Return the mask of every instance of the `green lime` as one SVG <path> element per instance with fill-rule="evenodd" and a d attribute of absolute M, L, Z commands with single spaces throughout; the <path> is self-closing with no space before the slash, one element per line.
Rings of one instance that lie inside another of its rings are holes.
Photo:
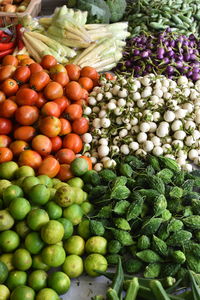
<path fill-rule="evenodd" d="M 9 300 L 10 296 L 10 292 L 8 288 L 4 285 L 0 284 L 0 300 Z"/>
<path fill-rule="evenodd" d="M 65 240 L 69 238 L 71 235 L 72 237 L 73 232 L 73 228 L 74 230 L 72 222 L 65 218 L 60 218 L 56 221 L 58 221 L 63 225 L 64 229 L 64 233 L 63 240 Z"/>
<path fill-rule="evenodd" d="M 87 161 L 83 158 L 77 158 L 74 160 L 73 161 L 70 166 L 72 173 L 76 176 L 81 176 L 85 174 L 88 170 L 88 165 Z"/>
<path fill-rule="evenodd" d="M 0 178 L 4 179 L 8 179 L 9 180 L 14 178 L 14 175 L 16 171 L 18 168 L 18 167 L 17 163 L 16 163 L 12 161 L 8 161 L 10 162 L 5 162 L 0 164 Z"/>
<path fill-rule="evenodd" d="M 78 204 L 72 204 L 72 205 L 64 209 L 63 214 L 63 216 L 71 221 L 73 225 L 77 225 L 82 221 L 83 213 L 82 209 L 81 208 Z"/>
<path fill-rule="evenodd" d="M 35 298 L 35 293 L 33 289 L 27 286 L 23 285 L 21 286 L 19 286 L 15 288 L 11 294 L 10 300 L 34 300 Z"/>
<path fill-rule="evenodd" d="M 50 197 L 49 200 L 53 200 L 55 196 L 56 192 L 56 189 L 54 188 L 49 188 L 50 193 Z"/>
<path fill-rule="evenodd" d="M 89 253 L 98 253 L 104 255 L 106 254 L 107 248 L 107 241 L 104 237 L 100 236 L 94 236 L 90 238 L 89 238 L 86 243 L 85 248 L 86 252 Z"/>
<path fill-rule="evenodd" d="M 71 254 L 79 255 L 79 256 L 83 255 L 85 247 L 85 242 L 83 238 L 77 235 L 73 235 L 75 236 L 72 236 L 68 239 L 65 241 L 64 246 L 66 253 Z"/>
<path fill-rule="evenodd" d="M 3 262 L 5 265 L 6 263 L 6 265 L 8 269 L 8 271 L 10 271 L 14 269 L 13 262 L 13 253 L 4 253 L 6 254 L 2 254 L 0 257 L 0 262 Z"/>
<path fill-rule="evenodd" d="M 32 263 L 32 259 L 30 254 L 26 249 L 20 248 L 14 252 L 13 259 L 13 263 L 16 269 L 24 271 L 27 270 L 31 267 Z"/>
<path fill-rule="evenodd" d="M 67 207 L 73 204 L 74 201 L 76 197 L 75 190 L 74 188 L 68 185 L 64 186 L 63 186 L 58 189 L 57 190 L 54 199 L 56 203 L 62 207 Z"/>
<path fill-rule="evenodd" d="M 10 229 L 14 224 L 14 220 L 13 218 L 7 210 L 1 210 L 0 213 L 0 231 L 2 231 Z"/>
<path fill-rule="evenodd" d="M 47 285 L 47 276 L 48 276 L 46 272 L 43 270 L 36 270 L 31 273 L 30 274 L 28 277 L 28 285 L 33 289 L 36 291 L 38 291 L 46 287 Z"/>
<path fill-rule="evenodd" d="M 88 193 L 84 191 L 83 190 L 84 196 L 83 202 L 89 201 L 88 200 Z"/>
<path fill-rule="evenodd" d="M 35 176 L 35 172 L 33 168 L 29 166 L 22 166 L 18 168 L 15 173 L 15 178 L 17 179 L 22 177 Z"/>
<path fill-rule="evenodd" d="M 11 182 L 7 180 L 1 179 L 0 182 L 0 195 L 1 199 L 3 196 L 3 192 L 7 187 L 11 185 Z"/>
<path fill-rule="evenodd" d="M 40 290 L 38 294 L 37 295 L 35 300 L 58 300 L 60 299 L 57 293 L 52 289 L 48 288 L 43 288 L 45 289 Z"/>
<path fill-rule="evenodd" d="M 23 191 L 19 186 L 15 185 L 11 185 L 5 189 L 3 193 L 3 198 L 4 206 L 7 207 L 8 207 L 11 202 L 15 199 L 19 197 L 23 197 Z"/>
<path fill-rule="evenodd" d="M 84 266 L 86 273 L 90 276 L 99 276 L 99 274 L 93 270 L 95 270 L 105 272 L 107 270 L 108 264 L 106 259 L 103 255 L 94 253 L 96 254 L 92 254 L 88 255 L 84 261 Z"/>
<path fill-rule="evenodd" d="M 48 278 L 48 286 L 53 289 L 53 290 L 57 292 L 58 295 L 60 295 L 64 294 L 69 290 L 70 286 L 70 280 L 68 276 L 65 273 L 58 271 L 57 272 L 51 273 Z"/>
<path fill-rule="evenodd" d="M 57 178 L 52 178 L 52 184 L 54 188 L 56 184 L 57 186 L 58 183 L 62 183 L 60 182 L 62 181 Z"/>
<path fill-rule="evenodd" d="M 42 260 L 42 256 L 39 254 L 40 255 L 35 255 L 33 256 L 32 267 L 33 269 L 40 270 L 48 271 L 50 268 L 49 266 L 45 264 Z"/>
<path fill-rule="evenodd" d="M 4 282 L 8 276 L 8 270 L 7 265 L 3 262 L 0 261 L 0 284 L 4 283 Z"/>
<path fill-rule="evenodd" d="M 17 233 L 21 238 L 25 238 L 26 236 L 30 231 L 30 229 L 27 225 L 25 221 L 22 221 L 18 222 L 15 226 L 15 230 Z"/>
<path fill-rule="evenodd" d="M 27 176 L 29 177 L 25 177 L 23 181 L 21 186 L 24 192 L 24 193 L 28 195 L 31 188 L 36 185 L 39 184 L 40 184 L 40 182 L 38 178 L 34 176 Z"/>
<path fill-rule="evenodd" d="M 62 267 L 63 272 L 69 276 L 69 278 L 76 278 L 80 276 L 83 272 L 83 261 L 81 257 L 76 255 L 71 255 L 67 256 Z"/>
<path fill-rule="evenodd" d="M 82 179 L 78 177 L 73 177 L 75 178 L 71 178 L 71 179 L 67 181 L 67 184 L 73 187 L 83 188 L 84 184 L 83 180 Z"/>
<path fill-rule="evenodd" d="M 65 252 L 64 248 L 58 245 L 52 245 L 45 247 L 42 251 L 42 259 L 44 263 L 51 267 L 56 267 L 60 266 L 64 263 L 66 255 Z"/>
<path fill-rule="evenodd" d="M 47 203 L 45 207 L 45 211 L 46 210 L 48 214 L 50 219 L 54 220 L 60 218 L 61 218 L 62 214 L 62 208 L 53 201 L 51 201 Z"/>
<path fill-rule="evenodd" d="M 24 176 L 25 177 L 21 177 L 16 180 L 15 181 L 15 185 L 18 185 L 16 186 L 22 187 L 22 184 L 24 180 L 26 177 Z"/>
<path fill-rule="evenodd" d="M 61 241 L 64 235 L 64 228 L 62 224 L 58 221 L 54 220 L 51 220 L 43 226 L 41 230 L 41 236 L 44 242 L 48 244 L 55 244 Z"/>
<path fill-rule="evenodd" d="M 27 224 L 32 230 L 36 231 L 40 230 L 42 226 L 46 224 L 49 220 L 49 218 L 48 214 L 45 210 L 38 208 L 37 208 L 30 211 L 27 217 Z"/>
<path fill-rule="evenodd" d="M 36 177 L 39 179 L 40 183 L 45 185 L 46 187 L 51 188 L 53 187 L 53 183 L 51 178 L 46 175 L 40 175 Z"/>
<path fill-rule="evenodd" d="M 10 203 L 9 207 L 9 211 L 12 216 L 15 220 L 19 220 L 19 221 L 24 219 L 31 210 L 31 206 L 28 200 L 24 198 L 16 198 Z"/>
<path fill-rule="evenodd" d="M 74 203 L 79 204 L 79 205 L 82 204 L 85 198 L 84 192 L 81 188 L 75 187 L 74 186 L 75 192 L 75 196 L 76 194 L 75 198 Z"/>
<path fill-rule="evenodd" d="M 13 291 L 16 287 L 23 285 L 25 285 L 27 281 L 27 273 L 23 271 L 14 270 L 10 272 L 6 281 L 6 284 L 9 289 L 9 290 Z"/>
<path fill-rule="evenodd" d="M 46 204 L 49 200 L 50 196 L 50 192 L 48 188 L 43 184 L 36 184 L 38 185 L 34 185 L 29 191 L 28 197 L 32 202 L 33 203 L 37 205 L 42 205 Z"/>
<path fill-rule="evenodd" d="M 90 235 L 90 231 L 89 227 L 90 221 L 86 219 L 87 220 L 82 220 L 79 224 L 77 230 L 78 235 L 82 237 L 83 239 L 87 239 L 89 238 L 91 234 Z"/>
<path fill-rule="evenodd" d="M 0 248 L 5 252 L 11 252 L 15 250 L 19 245 L 20 243 L 20 239 L 18 235 L 15 231 L 9 230 L 7 230 L 0 233 Z"/>
<path fill-rule="evenodd" d="M 84 202 L 80 205 L 82 209 L 84 214 L 86 215 L 90 214 L 93 210 L 93 205 L 89 202 L 85 201 L 87 202 Z"/>
<path fill-rule="evenodd" d="M 37 232 L 31 232 L 26 236 L 25 241 L 24 243 L 27 250 L 32 254 L 37 254 L 41 251 L 45 244 L 44 243 L 41 238 L 39 233 Z"/>

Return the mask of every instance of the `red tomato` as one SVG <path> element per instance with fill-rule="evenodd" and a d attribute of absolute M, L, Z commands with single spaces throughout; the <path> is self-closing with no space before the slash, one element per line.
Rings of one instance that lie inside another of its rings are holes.
<path fill-rule="evenodd" d="M 13 142 L 9 145 L 9 147 L 11 150 L 14 156 L 18 157 L 20 154 L 22 152 L 31 148 L 29 147 L 28 143 L 22 140 L 17 140 Z"/>
<path fill-rule="evenodd" d="M 16 110 L 15 117 L 16 121 L 22 125 L 31 125 L 35 123 L 38 120 L 39 116 L 39 111 L 37 107 L 35 106 L 31 106 L 25 105 L 20 107 Z"/>
<path fill-rule="evenodd" d="M 57 152 L 55 158 L 56 156 L 56 158 L 59 162 L 61 164 L 71 164 L 71 163 L 76 157 L 75 153 L 70 149 L 64 148 L 62 149 L 61 149 Z"/>
<path fill-rule="evenodd" d="M 4 118 L 0 118 L 0 135 L 6 135 L 10 133 L 11 133 L 12 129 L 12 122 L 8 119 Z"/>
<path fill-rule="evenodd" d="M 81 98 L 87 100 L 89 95 L 88 91 L 86 89 L 82 88 L 82 94 Z"/>
<path fill-rule="evenodd" d="M 60 167 L 60 169 L 56 177 L 62 181 L 66 181 L 74 177 L 74 176 L 70 168 L 70 165 L 66 164 L 61 164 Z"/>
<path fill-rule="evenodd" d="M 78 134 L 81 135 L 87 132 L 89 128 L 89 122 L 86 118 L 82 117 L 79 119 L 77 119 L 73 121 L 72 126 L 72 130 L 73 132 Z"/>
<path fill-rule="evenodd" d="M 16 96 L 16 103 L 19 105 L 35 105 L 37 100 L 38 100 L 38 96 L 37 92 L 36 92 L 33 90 L 29 88 L 24 88 L 22 89 L 20 88 L 17 93 Z"/>
<path fill-rule="evenodd" d="M 64 95 L 63 97 L 55 99 L 53 102 L 54 102 L 59 106 L 61 114 L 62 114 L 65 109 L 71 104 L 70 100 L 68 100 Z"/>
<path fill-rule="evenodd" d="M 2 63 L 2 65 L 6 66 L 7 65 L 12 65 L 16 67 L 18 66 L 18 60 L 15 56 L 11 55 L 7 55 L 3 58 Z"/>
<path fill-rule="evenodd" d="M 2 103 L 6 98 L 5 94 L 1 91 L 0 92 L 0 103 Z"/>
<path fill-rule="evenodd" d="M 92 79 L 91 79 L 88 77 L 81 77 L 78 82 L 79 82 L 82 87 L 83 88 L 87 90 L 87 91 L 91 91 L 93 87 L 94 84 L 93 83 Z"/>
<path fill-rule="evenodd" d="M 30 70 L 28 66 L 22 66 L 18 67 L 14 73 L 13 77 L 19 84 L 26 83 L 29 79 L 31 74 Z"/>
<path fill-rule="evenodd" d="M 43 93 L 40 92 L 39 91 L 37 100 L 35 104 L 38 108 L 41 108 L 47 101 L 48 100 L 44 97 Z"/>
<path fill-rule="evenodd" d="M 52 145 L 51 141 L 47 136 L 43 135 L 38 135 L 34 137 L 32 141 L 32 148 L 42 156 L 46 156 L 50 154 L 52 149 Z"/>
<path fill-rule="evenodd" d="M 82 98 L 82 89 L 81 85 L 77 82 L 76 81 L 73 81 L 69 82 L 66 86 L 65 90 L 66 94 L 67 98 L 68 96 L 70 100 L 77 101 Z"/>
<path fill-rule="evenodd" d="M 56 58 L 55 60 L 54 56 L 50 55 L 46 55 L 44 56 L 43 57 L 41 63 L 41 64 L 43 68 L 48 70 L 52 67 L 56 65 L 57 63 Z"/>
<path fill-rule="evenodd" d="M 6 135 L 0 135 L 0 147 L 8 147 L 10 145 L 11 141 L 12 141 L 10 137 Z"/>
<path fill-rule="evenodd" d="M 61 130 L 61 123 L 59 119 L 53 116 L 47 116 L 40 121 L 39 128 L 42 134 L 43 134 L 49 137 L 53 137 L 58 136 Z"/>
<path fill-rule="evenodd" d="M 14 138 L 17 140 L 22 140 L 27 142 L 32 140 L 32 139 L 35 135 L 36 131 L 34 127 L 30 126 L 21 126 L 14 130 Z"/>
<path fill-rule="evenodd" d="M 81 139 L 80 136 L 74 133 L 69 133 L 71 134 L 66 135 L 63 140 L 63 147 L 66 148 L 70 149 L 75 152 L 73 153 L 78 153 L 82 150 L 83 144 Z"/>
<path fill-rule="evenodd" d="M 109 80 L 114 80 L 114 77 L 111 73 L 107 72 L 105 74 L 106 79 Z"/>
<path fill-rule="evenodd" d="M 7 98 L 4 102 L 0 103 L 0 115 L 3 117 L 8 118 L 12 118 L 14 115 L 17 109 L 17 104 L 12 100 L 8 99 Z"/>
<path fill-rule="evenodd" d="M 48 156 L 43 160 L 41 165 L 40 166 L 38 170 L 38 175 L 42 175 L 44 174 L 50 177 L 51 178 L 55 177 L 58 173 L 60 169 L 60 165 L 58 161 L 53 157 L 52 156 Z"/>
<path fill-rule="evenodd" d="M 13 157 L 13 153 L 12 152 L 9 148 L 5 147 L 0 147 L 0 163 L 11 161 Z"/>
<path fill-rule="evenodd" d="M 67 64 L 65 67 L 67 71 L 70 81 L 78 81 L 79 77 L 80 79 L 80 74 L 81 68 L 78 66 L 74 64 Z"/>
<path fill-rule="evenodd" d="M 57 152 L 62 146 L 62 139 L 58 136 L 50 138 L 52 145 L 52 152 Z"/>
<path fill-rule="evenodd" d="M 26 165 L 32 167 L 34 169 L 38 169 L 42 163 L 42 159 L 40 155 L 40 154 L 35 151 L 31 150 L 26 150 L 22 152 L 21 153 L 18 160 L 19 166 L 23 166 Z"/>
<path fill-rule="evenodd" d="M 38 72 L 43 71 L 43 67 L 38 63 L 33 63 L 29 65 L 30 73 L 32 74 Z"/>
<path fill-rule="evenodd" d="M 48 74 L 44 71 L 41 71 L 31 74 L 30 81 L 30 87 L 37 91 L 41 91 L 50 81 L 50 78 Z"/>
<path fill-rule="evenodd" d="M 66 118 L 70 120 L 74 120 L 78 119 L 82 117 L 83 111 L 81 106 L 77 104 L 72 104 L 70 105 L 66 108 L 64 112 L 66 116 Z"/>
<path fill-rule="evenodd" d="M 51 76 L 52 80 L 53 80 L 58 83 L 63 87 L 67 85 L 69 81 L 69 78 L 67 72 L 60 72 L 58 73 L 57 73 Z"/>
<path fill-rule="evenodd" d="M 74 104 L 80 105 L 81 107 L 85 105 L 87 105 L 87 101 L 83 99 L 81 99 L 79 100 L 74 102 Z"/>
<path fill-rule="evenodd" d="M 88 170 L 92 170 L 92 162 L 90 158 L 89 157 L 82 155 L 84 156 L 80 156 L 80 158 L 82 158 L 86 160 L 88 164 Z"/>
<path fill-rule="evenodd" d="M 61 126 L 61 130 L 59 135 L 61 135 L 59 136 L 65 135 L 71 132 L 72 130 L 72 129 L 71 125 L 69 121 L 63 118 L 60 118 Z"/>
<path fill-rule="evenodd" d="M 59 117 L 61 112 L 60 111 L 59 105 L 56 103 L 52 101 L 50 102 L 48 102 L 44 104 L 41 110 L 41 113 L 45 116 L 52 116 Z"/>
<path fill-rule="evenodd" d="M 7 79 L 3 82 L 1 86 L 1 90 L 5 93 L 6 96 L 10 96 L 15 95 L 19 88 L 19 87 L 16 81 L 12 79 L 8 78 L 10 79 Z"/>
<path fill-rule="evenodd" d="M 11 78 L 16 69 L 17 68 L 11 65 L 5 65 L 7 66 L 2 66 L 0 69 L 0 80 L 1 82 L 7 79 Z"/>
<path fill-rule="evenodd" d="M 80 74 L 81 77 L 88 77 L 93 80 L 95 81 L 99 79 L 99 75 L 95 68 L 88 66 L 84 67 L 83 67 Z"/>
<path fill-rule="evenodd" d="M 54 99 L 59 98 L 63 96 L 63 87 L 57 82 L 53 81 L 48 83 L 44 90 L 44 94 L 47 99 L 52 100 L 56 100 Z"/>

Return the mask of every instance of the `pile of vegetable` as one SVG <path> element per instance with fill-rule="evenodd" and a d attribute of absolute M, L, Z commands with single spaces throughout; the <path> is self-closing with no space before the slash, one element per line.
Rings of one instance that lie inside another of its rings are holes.
<path fill-rule="evenodd" d="M 30 0 L 1 0 L 0 3 L 0 11 L 8 13 L 20 13 L 24 12 L 27 8 L 30 2 Z"/>
<path fill-rule="evenodd" d="M 88 131 L 89 125 L 89 120 L 83 116 L 83 106 L 87 101 L 89 91 L 98 84 L 99 75 L 95 69 L 90 67 L 80 68 L 72 63 L 65 66 L 57 63 L 56 59 L 52 56 L 44 56 L 40 64 L 36 63 L 31 59 L 23 56 L 21 61 L 11 55 L 7 55 L 2 61 L 2 66 L 0 70 L 1 95 L 0 108 L 0 163 L 13 160 L 17 161 L 21 165 L 27 165 L 32 167 L 40 174 L 45 174 L 51 177 L 57 176 L 62 180 L 66 180 L 73 176 L 70 170 L 70 164 L 83 149 L 83 140 L 82 136 Z M 92 164 L 90 159 L 86 157 L 89 167 L 92 168 Z"/>
<path fill-rule="evenodd" d="M 88 194 L 82 190 L 84 184 L 82 179 L 78 177 L 72 179 L 64 183 L 57 179 L 52 179 L 45 175 L 35 176 L 34 169 L 28 166 L 19 167 L 15 162 L 5 162 L 0 165 L 0 247 L 1 251 L 0 256 L 0 296 L 2 300 L 10 299 L 13 300 L 24 299 L 28 300 L 61 299 L 57 296 L 67 292 L 70 287 L 70 279 L 78 277 L 85 271 L 90 277 L 99 275 L 94 271 L 94 267 L 98 271 L 106 271 L 107 267 L 107 262 L 103 255 L 106 253 L 106 248 L 107 242 L 105 238 L 94 235 L 89 227 L 89 221 L 83 218 L 90 213 L 92 206 L 88 201 Z M 53 268 L 57 268 L 61 268 L 49 273 L 46 273 Z"/>
<path fill-rule="evenodd" d="M 109 264 L 117 264 L 119 256 L 121 257 L 124 267 L 127 273 L 136 274 L 141 274 L 146 278 L 162 278 L 169 276 L 184 280 L 189 268 L 196 273 L 200 273 L 199 245 L 200 221 L 199 211 L 200 199 L 200 193 L 194 190 L 200 186 L 200 171 L 194 171 L 190 173 L 180 170 L 175 160 L 161 156 L 157 157 L 149 155 L 147 160 L 139 159 L 135 156 L 130 155 L 124 158 L 119 157 L 116 168 L 112 170 L 103 170 L 98 173 L 93 170 L 85 173 L 83 177 L 84 183 L 84 190 L 88 192 L 88 199 L 94 206 L 94 211 L 93 216 L 90 221 L 96 235 L 107 237 L 108 242 L 107 253 L 106 257 Z"/>
<path fill-rule="evenodd" d="M 193 35 L 188 36 L 181 35 L 171 32 L 171 29 L 167 29 L 163 32 L 152 35 L 148 33 L 138 36 L 128 40 L 124 53 L 123 59 L 117 66 L 116 70 L 126 75 L 129 74 L 134 74 L 135 77 L 142 76 L 151 73 L 162 74 L 170 78 L 175 78 L 181 75 L 184 75 L 194 81 L 200 80 L 200 60 L 199 56 L 200 44 L 199 40 Z"/>
<path fill-rule="evenodd" d="M 200 86 L 199 79 L 195 84 L 184 76 L 180 76 L 176 81 L 167 78 L 161 75 L 150 74 L 143 77 L 135 78 L 129 76 L 126 80 L 122 75 L 118 75 L 116 80 L 107 80 L 103 76 L 100 82 L 102 86 L 94 88 L 88 99 L 89 107 L 85 107 L 84 114 L 89 116 L 90 120 L 90 131 L 93 137 L 86 138 L 85 142 L 89 144 L 87 153 L 95 164 L 94 169 L 99 171 L 103 168 L 112 168 L 116 163 L 116 158 L 133 153 L 140 156 L 146 156 L 149 152 L 157 156 L 162 155 L 175 159 L 182 168 L 191 172 L 192 168 L 190 161 L 199 166 L 200 162 L 199 144 L 200 138 L 200 102 L 199 98 Z"/>
<path fill-rule="evenodd" d="M 52 17 L 48 18 L 41 18 L 38 22 L 33 20 L 29 17 L 21 21 L 23 24 L 30 32 L 25 31 L 23 36 L 24 42 L 30 54 L 37 62 L 41 61 L 43 55 L 49 54 L 54 56 L 58 62 L 64 64 L 70 60 L 70 62 L 77 64 L 82 68 L 86 66 L 90 66 L 95 68 L 99 71 L 105 71 L 113 69 L 122 57 L 122 52 L 125 45 L 126 45 L 125 40 L 129 35 L 127 30 L 128 26 L 128 22 L 124 22 L 112 24 L 86 24 L 87 18 L 87 12 L 76 11 L 65 6 L 56 9 Z"/>
<path fill-rule="evenodd" d="M 199 25 L 200 15 L 200 5 L 198 0 L 178 0 L 180 1 L 172 0 L 165 0 L 161 1 L 153 0 L 136 0 L 134 1 L 130 1 L 125 15 L 125 19 L 129 21 L 129 30 L 132 36 L 136 36 L 144 32 L 155 33 L 153 32 L 161 31 L 169 27 L 174 31 L 178 32 L 179 34 L 183 34 L 187 35 L 194 34 L 198 37 L 200 24 Z"/>

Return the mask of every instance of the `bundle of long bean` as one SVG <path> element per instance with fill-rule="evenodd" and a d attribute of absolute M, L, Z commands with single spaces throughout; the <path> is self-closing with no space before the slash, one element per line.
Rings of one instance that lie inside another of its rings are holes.
<path fill-rule="evenodd" d="M 163 30 L 167 28 L 167 27 L 171 27 L 173 31 L 178 31 L 179 33 L 188 35 L 192 33 L 199 36 L 200 21 L 200 2 L 197 0 L 164 0 L 160 1 L 154 0 L 137 0 L 133 1 L 130 1 L 127 10 L 126 19 L 128 13 L 129 29 L 133 36 L 135 36 L 143 31 L 155 32 Z"/>

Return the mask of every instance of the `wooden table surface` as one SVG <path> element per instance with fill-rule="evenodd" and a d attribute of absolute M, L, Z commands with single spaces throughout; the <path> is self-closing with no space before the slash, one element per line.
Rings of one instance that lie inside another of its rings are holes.
<path fill-rule="evenodd" d="M 40 14 L 41 15 L 51 15 L 56 7 L 61 6 L 67 4 L 67 0 L 42 0 L 42 10 Z"/>

